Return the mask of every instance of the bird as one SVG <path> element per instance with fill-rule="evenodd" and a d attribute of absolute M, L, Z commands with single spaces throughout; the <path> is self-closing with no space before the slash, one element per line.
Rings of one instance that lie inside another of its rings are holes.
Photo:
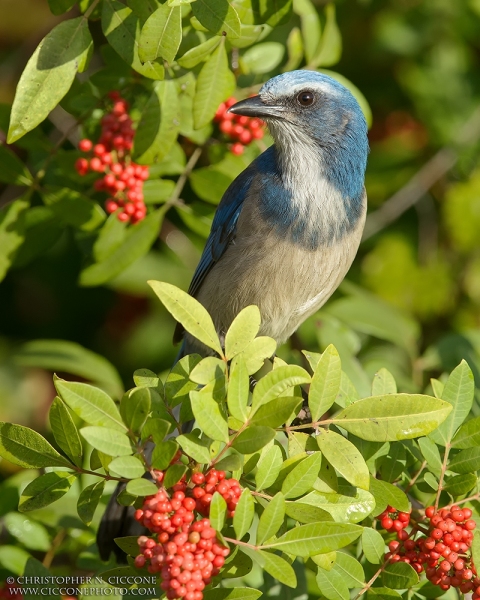
<path fill-rule="evenodd" d="M 257 95 L 238 102 L 228 109 L 232 114 L 261 118 L 267 125 L 275 143 L 261 154 L 230 184 L 217 208 L 206 244 L 188 290 L 209 312 L 221 341 L 237 314 L 246 306 L 257 305 L 261 316 L 260 334 L 271 337 L 280 345 L 288 339 L 304 321 L 324 304 L 338 287 L 352 264 L 361 240 L 366 216 L 367 200 L 364 182 L 369 149 L 366 120 L 357 101 L 348 89 L 330 76 L 313 70 L 296 70 L 275 76 L 264 84 Z M 101 557 L 107 559 L 114 546 L 113 537 L 139 534 L 128 508 L 116 505 L 114 493 L 104 515 L 97 539 Z M 194 352 L 207 357 L 212 351 L 177 324 L 173 341 L 183 341 L 177 359 Z"/>

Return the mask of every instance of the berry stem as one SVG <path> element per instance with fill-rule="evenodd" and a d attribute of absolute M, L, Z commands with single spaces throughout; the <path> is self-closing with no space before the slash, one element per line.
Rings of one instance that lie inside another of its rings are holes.
<path fill-rule="evenodd" d="M 451 446 L 450 442 L 446 442 L 445 449 L 441 470 L 437 492 L 434 505 L 436 511 L 437 511 L 441 493 L 443 489 L 443 485 L 445 474 L 447 468 L 449 453 Z"/>
<path fill-rule="evenodd" d="M 405 493 L 409 493 L 408 492 L 415 484 L 418 478 L 423 471 L 426 467 L 427 466 L 427 462 L 428 461 L 424 460 L 420 467 L 408 484 L 405 488 Z"/>
<path fill-rule="evenodd" d="M 372 577 L 358 593 L 355 597 L 354 600 L 358 600 L 361 596 L 371 588 L 373 584 L 376 580 L 381 574 L 389 563 L 390 562 L 390 558 L 384 562 L 384 563 L 377 571 Z"/>

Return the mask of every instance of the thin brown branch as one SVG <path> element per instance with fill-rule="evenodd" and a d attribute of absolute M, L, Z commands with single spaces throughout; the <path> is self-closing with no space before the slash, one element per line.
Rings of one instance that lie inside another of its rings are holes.
<path fill-rule="evenodd" d="M 445 449 L 441 470 L 439 481 L 438 488 L 435 500 L 435 512 L 437 511 L 440 497 L 441 493 L 443 489 L 443 485 L 445 474 L 447 468 L 449 453 L 451 446 L 450 442 L 446 442 Z"/>

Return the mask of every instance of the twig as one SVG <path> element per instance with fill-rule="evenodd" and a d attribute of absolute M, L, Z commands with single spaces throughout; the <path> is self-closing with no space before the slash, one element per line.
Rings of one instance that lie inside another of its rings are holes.
<path fill-rule="evenodd" d="M 167 207 L 167 210 L 178 201 L 189 176 L 194 168 L 200 157 L 204 147 L 197 147 L 192 154 L 179 178 L 176 183 L 174 190 L 171 196 L 165 205 Z"/>
<path fill-rule="evenodd" d="M 390 558 L 384 562 L 384 563 L 377 571 L 361 590 L 358 593 L 355 597 L 354 600 L 356 600 L 371 588 L 373 584 L 376 580 L 381 574 L 389 563 L 390 562 Z"/>
<path fill-rule="evenodd" d="M 425 459 L 422 464 L 416 473 L 412 478 L 409 483 L 404 490 L 406 494 L 413 486 L 416 482 L 418 478 L 427 465 L 427 461 Z"/>
<path fill-rule="evenodd" d="M 459 147 L 470 145 L 480 137 L 480 108 L 477 108 L 454 139 L 452 145 L 441 149 L 413 176 L 409 182 L 382 205 L 379 209 L 368 215 L 363 237 L 366 240 L 391 223 L 422 198 L 431 187 L 456 164 L 459 158 Z"/>
<path fill-rule="evenodd" d="M 61 529 L 55 536 L 52 541 L 51 545 L 49 549 L 46 553 L 42 562 L 43 566 L 47 568 L 50 567 L 55 556 L 56 551 L 63 541 L 65 537 L 66 533 L 66 529 Z"/>
<path fill-rule="evenodd" d="M 445 473 L 447 469 L 447 465 L 448 461 L 449 453 L 451 446 L 450 442 L 445 443 L 445 450 L 441 470 L 435 502 L 434 507 L 435 505 L 435 512 L 437 511 L 440 497 L 441 493 L 443 489 L 443 485 Z"/>

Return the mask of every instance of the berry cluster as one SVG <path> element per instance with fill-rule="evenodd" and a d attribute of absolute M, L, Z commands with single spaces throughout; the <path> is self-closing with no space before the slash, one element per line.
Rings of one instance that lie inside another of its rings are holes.
<path fill-rule="evenodd" d="M 217 492 L 222 495 L 227 504 L 227 516 L 230 518 L 234 516 L 235 509 L 240 497 L 242 491 L 239 482 L 235 479 L 225 479 L 225 472 L 212 469 L 205 475 L 202 473 L 194 473 L 192 476 L 192 482 L 196 484 L 191 493 L 196 500 L 196 511 L 205 516 L 208 516 L 211 501 L 214 493 Z"/>
<path fill-rule="evenodd" d="M 410 514 L 405 512 L 398 511 L 393 506 L 388 506 L 386 510 L 382 513 L 378 517 L 381 523 L 382 527 L 388 531 L 393 532 L 400 532 L 409 525 L 410 519 Z"/>
<path fill-rule="evenodd" d="M 221 104 L 217 110 L 214 120 L 219 124 L 219 129 L 230 140 L 235 141 L 230 147 L 231 152 L 236 155 L 242 154 L 245 146 L 250 144 L 255 139 L 261 139 L 264 135 L 264 131 L 262 127 L 262 123 L 261 119 L 238 115 L 226 111 L 238 101 L 232 96 L 225 102 Z"/>
<path fill-rule="evenodd" d="M 145 499 L 142 509 L 135 510 L 135 519 L 153 533 L 154 537 L 141 536 L 137 539 L 141 551 L 134 561 L 137 568 L 146 567 L 151 574 L 159 573 L 162 581 L 160 586 L 166 593 L 167 599 L 182 598 L 189 600 L 202 600 L 203 596 L 202 590 L 210 583 L 212 577 L 218 574 L 230 550 L 218 541 L 216 531 L 212 528 L 208 518 L 196 519 L 195 511 L 208 516 L 210 502 L 216 490 L 227 500 L 228 515 L 232 516 L 241 491 L 238 481 L 231 479 L 226 481 L 224 472 L 212 469 L 205 475 L 201 473 L 194 473 L 191 479 L 194 487 L 189 486 L 184 477 L 173 486 L 171 495 L 164 489 L 160 489 L 155 496 L 150 496 Z M 164 475 L 163 471 L 155 471 L 157 483 L 162 483 Z"/>
<path fill-rule="evenodd" d="M 434 507 L 428 507 L 424 513 L 429 521 L 428 531 L 423 535 L 423 528 L 415 525 L 409 535 L 403 528 L 397 531 L 397 539 L 389 543 L 389 551 L 385 557 L 392 562 L 407 562 L 420 574 L 424 569 L 428 580 L 443 590 L 447 590 L 451 587 L 457 588 L 463 593 L 474 592 L 472 600 L 480 600 L 480 579 L 477 575 L 469 551 L 473 538 L 473 531 L 476 525 L 471 518 L 472 512 L 468 507 L 462 510 L 457 505 L 434 512 Z M 417 532 L 421 534 L 417 539 L 413 539 Z M 389 531 L 395 531 L 394 527 L 390 527 Z M 387 517 L 383 516 L 381 521 L 383 527 L 383 520 Z"/>
<path fill-rule="evenodd" d="M 132 121 L 128 114 L 128 104 L 115 90 L 108 95 L 113 101 L 113 106 L 110 112 L 104 115 L 101 121 L 101 133 L 98 143 L 94 144 L 91 139 L 84 139 L 80 141 L 79 148 L 82 152 L 89 153 L 90 158 L 79 158 L 74 165 L 78 173 L 83 177 L 90 171 L 104 174 L 94 185 L 95 190 L 106 192 L 109 196 L 105 203 L 106 211 L 111 214 L 118 211 L 118 219 L 125 222 L 135 223 L 145 218 L 146 214 L 143 192 L 144 181 L 149 178 L 149 167 L 136 164 L 131 159 L 131 150 L 133 146 L 134 130 L 132 126 Z"/>

